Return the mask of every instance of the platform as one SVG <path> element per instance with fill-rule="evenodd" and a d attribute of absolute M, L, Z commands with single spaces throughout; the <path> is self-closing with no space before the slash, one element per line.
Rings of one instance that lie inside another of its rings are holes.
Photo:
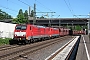
<path fill-rule="evenodd" d="M 90 60 L 90 40 L 88 35 L 82 35 L 81 38 L 79 45 L 78 52 L 77 50 L 76 60 Z"/>

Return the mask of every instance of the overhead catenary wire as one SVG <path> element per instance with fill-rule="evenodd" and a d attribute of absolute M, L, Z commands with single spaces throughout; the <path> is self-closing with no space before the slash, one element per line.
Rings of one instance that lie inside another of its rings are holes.
<path fill-rule="evenodd" d="M 18 12 L 17 11 L 6 7 L 0 5 L 0 7 L 5 8 L 3 9 L 7 9 L 14 12 Z M 15 15 L 14 13 L 9 12 L 10 14 L 14 14 Z"/>
<path fill-rule="evenodd" d="M 66 3 L 66 4 L 68 8 L 72 15 L 74 15 L 68 5 L 66 1 L 66 0 L 63 1 Z"/>
<path fill-rule="evenodd" d="M 24 2 L 20 0 L 17 0 L 24 4 L 31 7 L 31 6 Z"/>
<path fill-rule="evenodd" d="M 51 10 L 51 9 L 47 7 L 43 4 L 37 0 L 34 1 L 39 2 L 37 3 L 41 4 L 42 7 L 43 5 L 43 7 L 51 12 L 54 10 Z M 58 12 L 54 12 L 58 15 L 56 16 L 60 16 L 61 15 L 56 13 Z M 53 15 L 51 16 L 55 16 L 57 15 Z"/>
<path fill-rule="evenodd" d="M 74 12 L 69 1 L 69 0 L 68 1 L 69 5 L 72 12 L 74 13 Z"/>
<path fill-rule="evenodd" d="M 13 9 L 9 8 L 8 3 L 8 1 L 12 2 L 12 3 L 17 4 L 13 2 L 9 0 L 7 0 L 7 7 L 0 5 L 0 7 L 7 9 L 11 11 L 17 12 L 19 12 Z M 26 5 L 27 6 L 31 6 L 29 7 L 35 8 L 26 3 L 20 0 L 17 0 L 20 2 Z M 41 10 L 35 9 L 39 11 Z"/>
<path fill-rule="evenodd" d="M 40 2 L 36 0 L 40 5 L 41 3 L 41 7 L 42 6 L 50 11 L 52 11 L 52 10 L 48 8 L 43 4 Z"/>
<path fill-rule="evenodd" d="M 17 12 L 17 11 L 7 7 L 2 6 L 1 4 L 0 7 L 7 9 L 12 11 Z"/>
<path fill-rule="evenodd" d="M 24 4 L 28 6 L 29 7 L 35 8 L 32 6 L 31 6 L 28 4 L 20 0 L 17 0 Z M 41 10 L 37 9 L 35 9 L 39 11 Z"/>
<path fill-rule="evenodd" d="M 0 7 L 5 9 L 15 12 L 19 12 L 17 11 L 8 7 L 10 6 L 8 5 L 10 0 L 7 0 L 7 7 L 0 5 Z M 8 13 L 15 15 L 14 13 L 10 12 Z"/>
<path fill-rule="evenodd" d="M 68 1 L 71 11 L 74 13 L 72 14 L 75 14 L 72 8 L 69 0 Z M 75 17 L 79 18 L 76 16 L 75 16 Z"/>
<path fill-rule="evenodd" d="M 13 4 L 19 6 L 23 6 L 10 0 L 7 0 L 7 2 L 9 5 L 9 2 Z M 25 6 L 22 7 L 27 8 Z M 6 6 L 9 7 L 8 5 Z M 23 1 L 22 3 L 24 3 Z M 17 10 L 16 12 L 18 12 Z M 28 6 L 29 6 L 29 5 L 28 4 Z M 13 14 L 13 13 L 12 12 L 12 14 Z M 14 15 L 15 15 L 15 14 L 14 13 Z"/>
<path fill-rule="evenodd" d="M 22 6 L 23 5 L 21 5 L 10 0 L 7 1 L 10 2 L 18 6 Z M 23 6 L 23 7 L 24 7 L 25 6 Z"/>
<path fill-rule="evenodd" d="M 75 15 L 73 11 L 69 6 L 70 6 L 71 6 L 69 0 L 68 1 L 69 5 L 67 4 L 66 0 L 64 0 L 64 1 L 68 8 L 70 12 L 73 16 Z M 75 17 L 79 18 L 76 16 L 75 16 Z"/>

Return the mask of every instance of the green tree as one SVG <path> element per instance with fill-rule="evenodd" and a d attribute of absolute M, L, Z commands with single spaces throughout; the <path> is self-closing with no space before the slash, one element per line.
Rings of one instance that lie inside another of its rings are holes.
<path fill-rule="evenodd" d="M 25 19 L 28 20 L 28 12 L 29 11 L 25 10 L 24 15 Z"/>
<path fill-rule="evenodd" d="M 41 16 L 40 19 L 44 18 L 45 17 Z"/>
<path fill-rule="evenodd" d="M 8 19 L 12 19 L 12 16 L 10 15 L 8 15 Z"/>
<path fill-rule="evenodd" d="M 0 20 L 4 19 L 3 18 L 2 10 L 0 8 Z"/>
<path fill-rule="evenodd" d="M 80 25 L 77 25 L 75 28 L 75 30 L 81 30 L 82 28 L 81 29 Z"/>
<path fill-rule="evenodd" d="M 28 11 L 26 9 L 24 13 L 24 18 L 26 21 L 26 23 L 29 23 L 28 18 Z"/>
<path fill-rule="evenodd" d="M 12 16 L 5 12 L 0 9 L 0 20 L 5 19 L 12 19 Z"/>
<path fill-rule="evenodd" d="M 27 23 L 28 23 L 28 12 L 29 11 L 25 10 L 24 14 L 21 8 L 18 13 L 17 18 L 13 19 L 13 21 L 11 22 L 20 24 Z"/>
<path fill-rule="evenodd" d="M 18 14 L 17 17 L 18 22 L 16 21 L 17 23 L 21 24 L 19 23 L 25 23 L 24 16 L 22 9 L 20 9 Z"/>
<path fill-rule="evenodd" d="M 11 21 L 14 23 L 19 23 L 19 22 L 17 18 L 15 18 Z"/>
<path fill-rule="evenodd" d="M 9 15 L 7 13 L 6 12 L 4 16 L 7 20 Z"/>
<path fill-rule="evenodd" d="M 21 8 L 18 13 L 17 18 L 21 18 L 22 16 L 24 18 L 23 12 Z"/>
<path fill-rule="evenodd" d="M 0 17 L 2 14 L 2 10 L 0 8 Z"/>

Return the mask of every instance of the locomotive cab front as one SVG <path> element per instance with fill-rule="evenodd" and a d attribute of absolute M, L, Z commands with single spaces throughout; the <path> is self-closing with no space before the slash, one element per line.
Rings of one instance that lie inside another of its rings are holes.
<path fill-rule="evenodd" d="M 20 41 L 21 40 L 26 40 L 27 39 L 26 35 L 26 31 L 27 27 L 26 25 L 16 25 L 14 32 L 14 40 Z"/>

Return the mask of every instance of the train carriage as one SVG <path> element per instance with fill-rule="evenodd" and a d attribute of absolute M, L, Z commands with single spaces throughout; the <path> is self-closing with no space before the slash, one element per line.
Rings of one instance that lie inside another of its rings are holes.
<path fill-rule="evenodd" d="M 64 36 L 64 29 L 65 28 L 61 27 L 59 29 L 59 36 Z"/>
<path fill-rule="evenodd" d="M 67 31 L 64 27 L 63 32 L 64 37 L 66 35 L 66 31 Z"/>

